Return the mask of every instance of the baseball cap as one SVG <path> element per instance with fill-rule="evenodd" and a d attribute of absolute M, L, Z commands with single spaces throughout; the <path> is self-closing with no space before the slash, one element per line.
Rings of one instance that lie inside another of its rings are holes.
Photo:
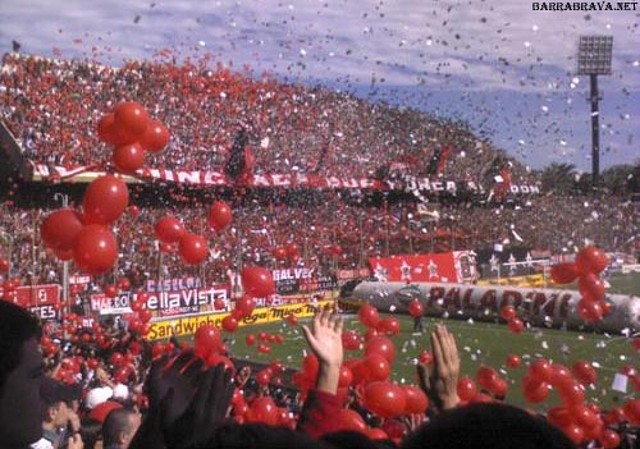
<path fill-rule="evenodd" d="M 89 414 L 89 418 L 101 423 L 105 423 L 104 422 L 111 411 L 123 408 L 123 405 L 117 402 L 113 401 L 107 401 L 100 404 L 93 408 Z"/>
<path fill-rule="evenodd" d="M 109 387 L 99 387 L 93 389 L 88 392 L 85 401 L 85 406 L 89 409 L 93 409 L 97 406 L 107 401 L 113 397 L 113 390 Z"/>

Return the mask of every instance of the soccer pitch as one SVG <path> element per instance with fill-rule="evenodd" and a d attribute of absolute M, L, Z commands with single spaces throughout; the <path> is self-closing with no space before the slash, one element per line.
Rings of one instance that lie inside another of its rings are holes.
<path fill-rule="evenodd" d="M 540 357 L 571 367 L 577 360 L 587 360 L 595 363 L 598 379 L 596 386 L 587 388 L 587 399 L 607 408 L 624 401 L 635 393 L 630 381 L 626 394 L 611 390 L 614 374 L 626 365 L 638 366 L 639 356 L 632 346 L 630 339 L 620 334 L 610 335 L 586 331 L 582 332 L 530 327 L 520 334 L 513 334 L 503 322 L 480 322 L 433 318 L 425 318 L 425 334 L 413 334 L 413 319 L 405 315 L 393 315 L 401 321 L 401 331 L 399 335 L 392 337 L 396 347 L 396 357 L 392 370 L 392 379 L 400 383 L 416 383 L 415 364 L 417 355 L 424 349 L 430 350 L 429 333 L 438 322 L 444 322 L 456 336 L 462 362 L 462 374 L 474 378 L 478 368 L 484 364 L 499 370 L 509 385 L 507 401 L 514 404 L 527 405 L 523 398 L 520 386 L 522 377 L 526 374 L 528 362 Z M 241 328 L 232 334 L 223 333 L 233 357 L 267 363 L 276 360 L 291 368 L 299 368 L 307 346 L 299 326 L 294 326 L 281 322 Z M 615 293 L 636 294 L 640 293 L 640 274 L 613 276 L 609 281 L 612 285 L 610 291 Z M 245 340 L 247 334 L 255 334 L 257 342 L 259 332 L 284 335 L 285 339 L 283 344 L 266 343 L 271 347 L 271 354 L 261 354 L 256 349 L 257 343 L 247 347 Z M 345 319 L 345 330 L 354 329 L 364 334 L 364 329 L 357 320 L 357 316 L 346 314 Z M 524 363 L 517 369 L 506 368 L 505 361 L 508 354 L 518 354 Z M 543 409 L 558 403 L 553 393 L 548 401 L 532 408 Z M 362 351 L 346 351 L 345 358 L 362 357 Z"/>

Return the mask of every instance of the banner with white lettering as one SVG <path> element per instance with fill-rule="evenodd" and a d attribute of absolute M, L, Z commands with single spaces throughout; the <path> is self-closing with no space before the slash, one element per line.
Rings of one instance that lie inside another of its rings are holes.
<path fill-rule="evenodd" d="M 375 191 L 397 191 L 418 193 L 422 195 L 431 195 L 443 193 L 469 194 L 486 196 L 493 186 L 483 186 L 475 182 L 435 178 L 423 178 L 408 176 L 383 181 L 370 178 L 343 178 L 310 174 L 290 173 L 288 174 L 268 174 L 252 175 L 245 183 L 246 187 L 263 188 L 274 187 L 320 189 L 355 189 Z M 168 170 L 153 168 L 146 168 L 137 171 L 135 176 L 123 176 L 127 182 L 137 182 L 158 181 L 197 186 L 225 186 L 233 184 L 224 173 L 216 171 L 202 171 Z M 53 180 L 61 182 L 89 182 L 105 173 L 92 166 L 69 167 L 61 166 L 51 167 L 47 165 L 33 163 L 33 181 Z M 513 181 L 509 187 L 511 195 L 538 195 L 542 192 L 538 184 L 520 184 Z"/>

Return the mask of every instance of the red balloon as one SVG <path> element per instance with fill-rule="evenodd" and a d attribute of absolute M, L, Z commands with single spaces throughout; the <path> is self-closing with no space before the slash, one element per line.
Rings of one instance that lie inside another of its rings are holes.
<path fill-rule="evenodd" d="M 353 374 L 350 368 L 344 365 L 342 365 L 340 369 L 339 383 L 339 387 L 348 387 L 353 382 L 354 378 Z"/>
<path fill-rule="evenodd" d="M 114 352 L 111 356 L 110 361 L 112 365 L 117 366 L 121 366 L 124 362 L 124 355 L 118 352 Z"/>
<path fill-rule="evenodd" d="M 103 226 L 93 224 L 84 227 L 78 234 L 75 240 L 73 251 L 75 262 L 79 268 L 92 275 L 96 275 L 101 274 L 112 269 L 116 261 L 118 253 L 118 245 L 115 237 L 111 231 Z"/>
<path fill-rule="evenodd" d="M 575 382 L 571 382 L 573 383 L 567 384 L 554 385 L 560 398 L 565 405 L 569 406 L 582 405 L 584 401 L 585 396 L 584 389 Z"/>
<path fill-rule="evenodd" d="M 5 273 L 9 271 L 10 265 L 9 261 L 6 259 L 0 259 L 0 273 Z"/>
<path fill-rule="evenodd" d="M 282 261 L 287 259 L 287 250 L 283 247 L 279 247 L 274 249 L 272 253 L 273 253 L 274 258 L 279 261 Z"/>
<path fill-rule="evenodd" d="M 150 119 L 145 132 L 140 139 L 140 143 L 143 149 L 152 153 L 159 153 L 167 146 L 170 140 L 170 132 L 164 124 L 158 120 Z"/>
<path fill-rule="evenodd" d="M 138 312 L 138 315 L 142 323 L 145 324 L 149 322 L 150 322 L 152 316 L 151 311 L 145 309 Z"/>
<path fill-rule="evenodd" d="M 636 425 L 640 425 L 640 399 L 636 399 L 630 401 L 625 404 L 624 409 L 624 415 L 630 423 Z"/>
<path fill-rule="evenodd" d="M 237 330 L 238 326 L 238 320 L 234 317 L 231 315 L 229 315 L 222 319 L 222 327 L 225 331 L 230 332 L 234 332 Z"/>
<path fill-rule="evenodd" d="M 616 431 L 609 429 L 605 429 L 602 433 L 600 440 L 604 449 L 614 449 L 620 446 L 621 439 L 619 435 Z"/>
<path fill-rule="evenodd" d="M 584 431 L 581 427 L 573 423 L 571 423 L 561 428 L 561 429 L 569 439 L 571 439 L 574 443 L 574 444 L 578 445 L 584 441 L 585 436 Z"/>
<path fill-rule="evenodd" d="M 377 327 L 378 330 L 388 335 L 395 335 L 399 334 L 400 330 L 400 321 L 394 317 L 390 317 L 392 318 L 387 318 L 380 321 Z"/>
<path fill-rule="evenodd" d="M 377 310 L 372 306 L 368 304 L 363 304 L 360 308 L 358 312 L 358 316 L 361 323 L 368 327 L 376 328 L 380 321 L 380 318 Z"/>
<path fill-rule="evenodd" d="M 231 223 L 233 218 L 231 209 L 226 202 L 218 201 L 211 205 L 208 211 L 208 221 L 211 228 L 216 231 L 221 231 L 227 227 Z"/>
<path fill-rule="evenodd" d="M 143 167 L 145 160 L 144 149 L 137 143 L 133 143 L 116 147 L 113 153 L 112 160 L 114 165 L 119 172 L 127 174 L 134 174 L 135 172 Z"/>
<path fill-rule="evenodd" d="M 491 390 L 491 387 L 494 383 L 498 377 L 498 373 L 493 368 L 486 366 L 482 366 L 477 369 L 476 375 L 476 379 L 477 383 L 487 390 Z"/>
<path fill-rule="evenodd" d="M 548 410 L 547 415 L 547 420 L 554 425 L 558 427 L 562 428 L 569 424 L 573 422 L 573 418 L 570 413 L 568 408 L 564 407 L 553 407 Z"/>
<path fill-rule="evenodd" d="M 185 230 L 183 224 L 177 219 L 168 215 L 155 223 L 155 233 L 158 240 L 165 243 L 170 244 L 179 241 L 185 234 Z"/>
<path fill-rule="evenodd" d="M 242 284 L 244 289 L 247 294 L 253 297 L 258 297 L 260 298 L 269 296 L 275 293 L 275 284 L 271 272 L 264 268 L 256 266 L 248 266 L 243 269 L 241 274 Z"/>
<path fill-rule="evenodd" d="M 298 246 L 294 243 L 289 243 L 286 247 L 287 254 L 289 258 L 293 259 L 297 258 L 298 254 Z"/>
<path fill-rule="evenodd" d="M 603 319 L 603 310 L 602 305 L 600 301 L 594 302 L 590 301 L 586 301 L 583 299 L 577 303 L 578 314 L 584 321 L 589 322 L 597 322 Z"/>
<path fill-rule="evenodd" d="M 573 263 L 560 263 L 551 267 L 550 275 L 553 281 L 558 284 L 567 284 L 572 282 L 576 279 L 578 275 L 578 271 L 576 265 Z"/>
<path fill-rule="evenodd" d="M 401 387 L 405 393 L 406 402 L 405 409 L 405 414 L 423 414 L 426 412 L 428 405 L 428 399 L 424 392 L 419 388 L 413 385 L 406 385 Z"/>
<path fill-rule="evenodd" d="M 117 288 L 113 285 L 109 285 L 105 287 L 104 292 L 106 297 L 109 298 L 114 298 L 116 295 L 117 297 L 118 292 Z"/>
<path fill-rule="evenodd" d="M 425 365 L 429 365 L 433 363 L 433 354 L 428 351 L 424 350 L 419 354 L 418 359 L 419 363 Z"/>
<path fill-rule="evenodd" d="M 65 252 L 72 249 L 76 238 L 83 227 L 81 216 L 78 212 L 72 209 L 62 209 L 49 214 L 43 221 L 40 228 L 41 236 L 46 246 L 53 249 Z"/>
<path fill-rule="evenodd" d="M 208 246 L 204 237 L 198 235 L 187 233 L 180 239 L 179 246 L 179 252 L 182 259 L 186 264 L 195 265 L 202 263 L 208 257 Z"/>
<path fill-rule="evenodd" d="M 538 404 L 547 400 L 551 388 L 549 384 L 529 375 L 522 378 L 522 392 L 525 400 L 533 404 Z"/>
<path fill-rule="evenodd" d="M 574 363 L 572 367 L 572 371 L 577 381 L 584 385 L 589 385 L 596 384 L 597 380 L 597 374 L 591 363 L 585 360 L 581 360 Z"/>
<path fill-rule="evenodd" d="M 236 301 L 236 306 L 234 310 L 237 314 L 236 317 L 239 319 L 252 315 L 251 314 L 255 308 L 255 303 L 254 299 L 248 296 L 243 296 Z"/>
<path fill-rule="evenodd" d="M 463 376 L 458 380 L 457 387 L 457 393 L 459 397 L 462 401 L 470 401 L 476 396 L 477 392 L 477 387 L 474 381 L 470 377 Z"/>
<path fill-rule="evenodd" d="M 509 321 L 515 318 L 516 316 L 516 311 L 514 307 L 509 305 L 510 306 L 503 306 L 500 313 L 502 318 L 507 321 Z"/>
<path fill-rule="evenodd" d="M 521 363 L 521 358 L 517 355 L 513 354 L 509 354 L 506 359 L 506 363 L 507 367 L 512 368 L 516 368 L 520 367 Z"/>
<path fill-rule="evenodd" d="M 366 342 L 365 347 L 365 356 L 373 354 L 379 354 L 386 358 L 389 363 L 392 364 L 395 357 L 395 348 L 393 342 L 386 337 L 382 336 L 378 336 L 373 338 Z"/>
<path fill-rule="evenodd" d="M 377 415 L 383 418 L 390 418 L 404 414 L 406 403 L 406 396 L 404 390 L 400 387 L 389 382 L 372 382 L 365 387 L 364 401 L 367 408 Z"/>
<path fill-rule="evenodd" d="M 366 356 L 363 361 L 363 367 L 366 371 L 367 375 L 367 381 L 382 381 L 387 380 L 390 374 L 390 365 L 386 358 L 380 354 L 374 353 Z"/>
<path fill-rule="evenodd" d="M 246 337 L 246 343 L 248 346 L 252 346 L 255 342 L 255 335 L 251 334 L 248 334 Z"/>
<path fill-rule="evenodd" d="M 115 145 L 116 141 L 115 137 L 113 134 L 114 118 L 114 114 L 110 113 L 105 115 L 100 119 L 98 123 L 97 128 L 98 137 L 104 142 L 108 144 Z"/>
<path fill-rule="evenodd" d="M 366 434 L 370 440 L 375 440 L 373 441 L 382 440 L 387 440 L 390 438 L 388 434 L 382 429 L 378 428 L 369 428 L 366 433 Z"/>
<path fill-rule="evenodd" d="M 542 381 L 548 382 L 551 378 L 551 365 L 548 360 L 544 359 L 539 359 L 530 365 L 529 370 L 530 375 L 537 380 Z"/>
<path fill-rule="evenodd" d="M 518 334 L 521 333 L 524 329 L 524 323 L 518 318 L 513 318 L 508 322 L 508 326 L 512 333 Z"/>
<path fill-rule="evenodd" d="M 114 128 L 123 135 L 132 138 L 141 138 L 145 133 L 148 126 L 149 117 L 145 109 L 139 104 L 135 102 L 122 102 L 117 105 L 114 111 Z"/>
<path fill-rule="evenodd" d="M 247 418 L 248 422 L 257 422 L 269 425 L 276 425 L 278 418 L 277 407 L 272 398 L 264 396 L 266 397 L 259 397 L 251 404 L 251 408 L 247 413 Z"/>
<path fill-rule="evenodd" d="M 342 337 L 342 345 L 345 350 L 356 350 L 360 348 L 361 342 L 362 339 L 360 335 L 357 331 L 350 330 L 343 332 Z"/>
<path fill-rule="evenodd" d="M 259 370 L 255 377 L 256 378 L 256 382 L 261 386 L 267 386 L 271 380 L 272 372 L 269 368 L 265 369 Z"/>
<path fill-rule="evenodd" d="M 117 220 L 126 209 L 129 199 L 129 194 L 128 189 L 125 183 L 119 179 L 111 175 L 105 175 L 99 177 L 90 184 L 85 192 L 83 205 L 84 209 L 84 215 L 87 223 L 96 224 L 109 224 Z"/>
<path fill-rule="evenodd" d="M 583 405 L 578 405 L 569 408 L 569 412 L 575 422 L 583 428 L 592 428 L 597 426 L 599 421 L 598 416 L 592 411 L 587 407 Z"/>
<path fill-rule="evenodd" d="M 221 336 L 219 329 L 210 324 L 205 324 L 198 328 L 194 336 L 194 351 L 196 355 L 206 360 L 212 353 L 216 352 L 222 343 Z"/>
<path fill-rule="evenodd" d="M 578 288 L 583 297 L 587 297 L 592 301 L 599 301 L 605 298 L 605 287 L 604 283 L 597 275 L 592 273 L 589 273 L 584 275 L 580 276 L 578 283 Z"/>
<path fill-rule="evenodd" d="M 362 416 L 355 411 L 350 409 L 342 409 L 338 418 L 339 424 L 339 430 L 346 431 L 352 431 L 356 432 L 365 433 L 367 428 Z"/>
<path fill-rule="evenodd" d="M 409 313 L 412 317 L 416 318 L 417 317 L 421 317 L 424 313 L 424 309 L 421 303 L 416 299 L 412 299 L 409 305 Z"/>
<path fill-rule="evenodd" d="M 575 264 L 578 272 L 584 274 L 589 273 L 593 273 L 597 274 L 603 271 L 608 266 L 608 256 L 599 248 L 592 246 L 588 246 L 581 249 L 576 256 Z"/>

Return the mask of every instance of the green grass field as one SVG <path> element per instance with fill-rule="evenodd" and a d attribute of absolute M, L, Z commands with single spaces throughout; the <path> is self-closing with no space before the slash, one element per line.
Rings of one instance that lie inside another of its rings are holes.
<path fill-rule="evenodd" d="M 607 407 L 625 400 L 625 395 L 611 390 L 613 376 L 624 365 L 638 366 L 640 356 L 631 345 L 630 340 L 621 335 L 613 335 L 539 328 L 531 328 L 518 335 L 511 333 L 506 324 L 465 321 L 446 320 L 446 324 L 456 337 L 461 355 L 463 374 L 474 378 L 477 369 L 483 364 L 499 369 L 509 383 L 508 402 L 525 405 L 520 388 L 520 381 L 525 374 L 528 361 L 541 357 L 570 366 L 578 360 L 583 359 L 597 363 L 598 381 L 596 387 L 587 390 L 588 399 Z M 273 360 L 279 360 L 289 367 L 298 368 L 307 346 L 299 328 L 280 323 L 272 323 L 258 326 L 241 328 L 230 336 L 229 347 L 234 357 L 267 363 Z M 413 320 L 405 315 L 395 315 L 401 320 L 401 333 L 393 339 L 396 346 L 396 358 L 392 371 L 393 380 L 402 383 L 415 383 L 415 359 L 422 350 L 429 349 L 428 334 L 435 324 L 444 320 L 433 318 L 425 319 L 426 334 L 422 335 L 413 335 Z M 256 334 L 261 331 L 285 335 L 285 343 L 281 345 L 271 344 L 271 354 L 265 355 L 258 353 L 255 345 L 250 347 L 245 344 L 245 336 L 250 333 Z M 640 274 L 615 276 L 610 279 L 612 292 L 631 294 L 640 292 Z M 505 360 L 508 354 L 516 354 L 522 356 L 523 364 L 519 369 L 506 369 Z M 347 329 L 363 330 L 355 315 L 345 315 Z M 346 352 L 346 358 L 362 356 L 362 351 Z M 543 408 L 555 403 L 555 394 L 549 401 L 539 407 Z M 627 394 L 634 394 L 630 383 Z"/>

